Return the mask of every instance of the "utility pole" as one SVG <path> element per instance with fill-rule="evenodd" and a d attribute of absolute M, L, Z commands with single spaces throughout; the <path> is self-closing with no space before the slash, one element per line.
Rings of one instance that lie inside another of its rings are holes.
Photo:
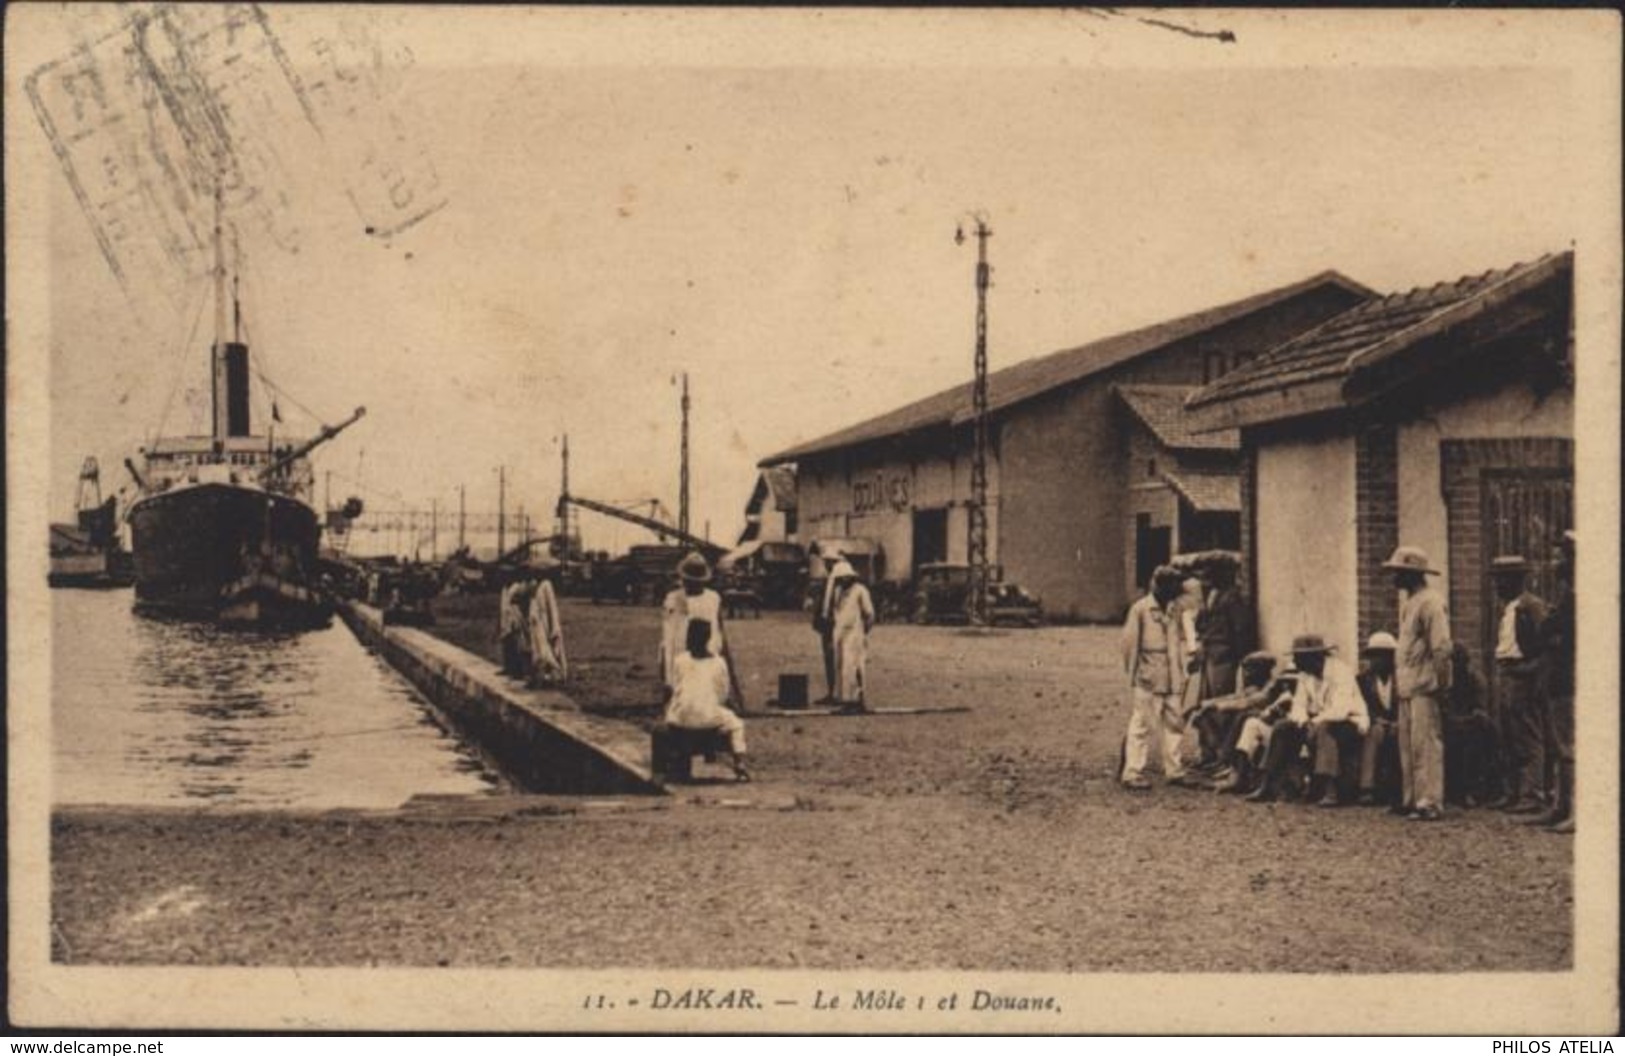
<path fill-rule="evenodd" d="M 497 539 L 497 556 L 505 553 L 505 466 L 499 466 L 499 507 Z"/>
<path fill-rule="evenodd" d="M 430 561 L 438 561 L 438 542 L 437 538 L 438 522 L 438 498 L 431 499 L 431 523 L 430 527 L 431 547 Z"/>
<path fill-rule="evenodd" d="M 983 216 L 974 216 L 978 253 L 975 281 L 977 294 L 973 397 L 974 445 L 971 479 L 971 502 L 969 507 L 967 556 L 971 571 L 968 613 L 974 624 L 985 625 L 987 621 L 987 592 L 989 584 L 987 501 L 988 392 L 987 385 L 987 320 L 986 301 L 991 269 L 987 259 L 987 241 L 992 233 Z M 962 224 L 955 233 L 956 244 L 964 244 L 965 232 Z"/>
<path fill-rule="evenodd" d="M 562 439 L 562 459 L 560 497 L 569 497 L 569 450 L 568 437 L 566 433 Z"/>
<path fill-rule="evenodd" d="M 562 459 L 560 493 L 557 511 L 556 544 L 560 550 L 557 556 L 564 560 L 569 560 L 573 557 L 575 542 L 574 534 L 571 528 L 571 513 L 569 503 L 569 453 L 568 434 L 563 434 L 562 439 Z"/>
<path fill-rule="evenodd" d="M 679 530 L 686 534 L 689 530 L 690 473 L 689 464 L 689 426 L 690 402 L 687 372 L 682 377 L 681 422 L 681 442 Z"/>
<path fill-rule="evenodd" d="M 466 520 L 465 486 L 460 484 L 459 489 L 458 540 L 458 547 L 460 551 L 466 544 L 465 532 Z"/>

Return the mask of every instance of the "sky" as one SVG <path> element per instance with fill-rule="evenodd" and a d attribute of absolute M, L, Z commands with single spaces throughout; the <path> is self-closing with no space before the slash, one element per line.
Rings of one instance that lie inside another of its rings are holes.
<path fill-rule="evenodd" d="M 343 10 L 266 6 L 267 24 L 307 86 L 321 79 L 322 40 L 362 41 L 376 80 L 348 135 L 311 136 L 285 98 L 239 128 L 239 149 L 260 158 L 254 202 L 232 201 L 244 312 L 256 361 L 280 389 L 284 429 L 306 433 L 364 403 L 368 417 L 317 456 L 317 471 L 374 505 L 454 508 L 462 485 L 471 511 L 496 509 L 498 465 L 507 466 L 510 506 L 546 515 L 558 492 L 558 440 L 569 433 L 574 493 L 611 502 L 655 497 L 677 510 L 679 374 L 692 385 L 693 526 L 725 543 L 738 536 L 758 459 L 970 378 L 974 333 L 973 244 L 955 245 L 955 226 L 974 209 L 992 226 L 989 359 L 997 367 L 1291 283 L 1330 267 L 1383 292 L 1442 281 L 1585 244 L 1598 234 L 1594 83 L 1576 75 L 1560 47 L 1495 13 L 1407 25 L 1396 15 L 1181 12 L 1169 17 L 1202 30 L 1232 29 L 1236 43 L 1164 29 L 1127 16 L 1054 11 L 1029 20 L 963 12 L 684 14 L 677 13 Z M 68 517 L 80 460 L 96 455 L 108 487 L 128 482 L 119 464 L 156 430 L 206 429 L 206 280 L 142 272 L 119 286 L 38 123 L 13 132 L 47 192 L 51 515 Z M 382 238 L 353 200 L 367 143 L 400 162 L 421 201 L 445 204 L 404 231 Z M 35 20 L 32 54 L 54 55 L 117 24 L 111 11 L 89 7 Z M 643 540 L 640 532 L 582 513 L 588 545 L 614 549 Z"/>

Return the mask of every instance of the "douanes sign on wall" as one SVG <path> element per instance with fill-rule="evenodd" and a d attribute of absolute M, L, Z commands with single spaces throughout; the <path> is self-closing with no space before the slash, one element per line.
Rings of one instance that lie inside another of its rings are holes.
<path fill-rule="evenodd" d="M 909 509 L 911 501 L 909 477 L 897 474 L 888 479 L 884 473 L 877 471 L 871 477 L 853 481 L 852 510 L 860 514 L 889 508 L 899 511 Z"/>

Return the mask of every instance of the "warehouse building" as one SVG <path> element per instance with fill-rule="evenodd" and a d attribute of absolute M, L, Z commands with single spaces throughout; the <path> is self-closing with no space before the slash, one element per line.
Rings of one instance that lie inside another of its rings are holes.
<path fill-rule="evenodd" d="M 1571 252 L 1370 300 L 1198 391 L 1186 404 L 1193 425 L 1242 433 L 1242 544 L 1263 646 L 1283 651 L 1296 633 L 1320 633 L 1351 655 L 1373 630 L 1396 630 L 1398 604 L 1390 576 L 1380 565 L 1398 544 L 1421 546 L 1442 573 L 1435 582 L 1448 599 L 1453 637 L 1468 646 L 1477 668 L 1493 677 L 1497 610 L 1489 564 L 1499 554 L 1520 554 L 1532 564 L 1531 590 L 1553 596 L 1554 545 L 1573 522 L 1574 446 Z"/>
<path fill-rule="evenodd" d="M 989 375 L 989 557 L 1005 576 L 1043 597 L 1047 612 L 1060 619 L 1115 620 L 1139 592 L 1143 579 L 1134 555 L 1158 525 L 1139 516 L 1156 512 L 1136 506 L 1131 455 L 1136 428 L 1152 432 L 1146 444 L 1168 446 L 1133 403 L 1140 386 L 1199 387 L 1372 296 L 1372 291 L 1333 271 L 1215 308 L 1022 362 Z M 921 564 L 966 561 L 973 434 L 972 386 L 969 382 L 761 460 L 761 467 L 795 466 L 799 536 L 804 544 L 830 538 L 874 540 L 884 552 L 885 578 L 908 581 Z M 1181 523 L 1190 532 L 1221 530 L 1195 515 L 1238 512 L 1213 507 L 1240 503 L 1214 497 L 1213 475 L 1236 477 L 1235 464 L 1202 452 L 1204 440 L 1195 447 L 1170 447 L 1155 482 L 1176 495 L 1184 485 L 1193 516 L 1167 523 L 1169 548 L 1182 543 L 1174 534 Z"/>

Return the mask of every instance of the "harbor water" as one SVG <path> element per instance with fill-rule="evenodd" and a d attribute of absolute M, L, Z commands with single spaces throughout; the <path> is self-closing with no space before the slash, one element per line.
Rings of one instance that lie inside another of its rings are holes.
<path fill-rule="evenodd" d="M 326 630 L 291 633 L 228 631 L 209 623 L 160 620 L 133 614 L 131 591 L 54 590 L 52 649 L 53 801 L 59 805 L 214 806 L 250 808 L 392 808 L 419 794 L 477 794 L 495 787 L 494 780 L 469 751 L 436 725 L 424 700 L 403 679 L 361 646 L 339 620 Z"/>

